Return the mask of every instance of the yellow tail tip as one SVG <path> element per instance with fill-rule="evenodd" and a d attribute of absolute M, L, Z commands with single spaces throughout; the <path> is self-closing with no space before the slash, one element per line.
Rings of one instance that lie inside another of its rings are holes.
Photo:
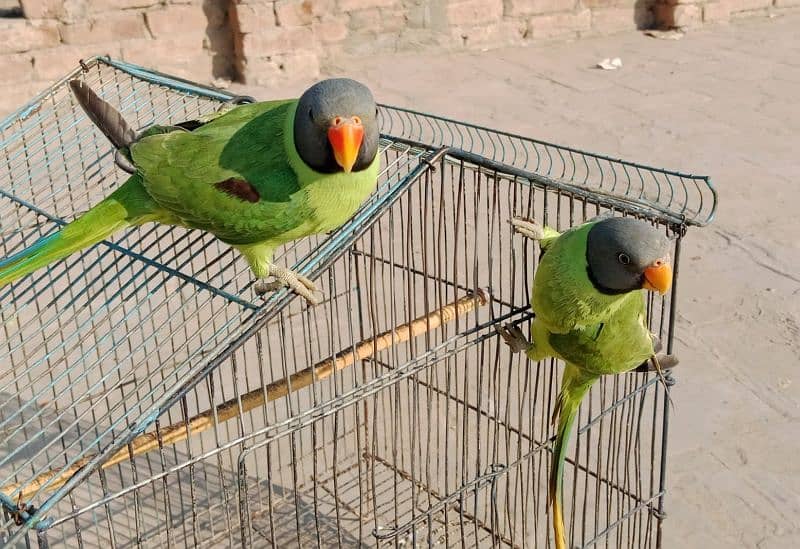
<path fill-rule="evenodd" d="M 554 500 L 552 510 L 553 516 L 554 540 L 556 549 L 567 549 L 565 530 L 560 502 Z"/>

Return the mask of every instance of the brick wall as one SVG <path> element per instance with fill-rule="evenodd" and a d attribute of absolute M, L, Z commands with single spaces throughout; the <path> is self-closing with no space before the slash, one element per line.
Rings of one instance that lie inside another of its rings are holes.
<path fill-rule="evenodd" d="M 0 115 L 18 105 L 76 66 L 78 59 L 96 54 L 105 54 L 204 82 L 222 78 L 263 85 L 279 80 L 313 77 L 347 57 L 377 52 L 482 48 L 520 44 L 539 39 L 570 38 L 652 27 L 691 27 L 741 16 L 767 13 L 800 5 L 800 0 L 0 0 Z"/>

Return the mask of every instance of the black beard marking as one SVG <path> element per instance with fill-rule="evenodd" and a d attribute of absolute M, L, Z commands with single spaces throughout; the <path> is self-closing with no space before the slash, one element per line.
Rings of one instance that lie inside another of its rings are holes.
<path fill-rule="evenodd" d="M 295 143 L 295 147 L 299 155 L 308 166 L 319 173 L 330 174 L 344 171 L 342 169 L 336 161 L 331 146 L 328 142 L 326 146 L 326 151 L 324 164 L 320 165 L 313 165 L 306 161 L 301 152 L 297 150 L 297 146 Z"/>
<path fill-rule="evenodd" d="M 587 251 L 586 257 L 587 261 L 587 265 L 586 269 L 587 275 L 593 287 L 599 292 L 605 295 L 620 295 L 639 289 L 635 287 L 630 289 L 614 289 L 608 288 L 601 284 L 595 277 L 591 269 L 588 256 L 588 248 Z M 644 284 L 644 274 L 640 275 L 639 288 Z"/>
<path fill-rule="evenodd" d="M 590 268 L 587 264 L 587 275 L 594 288 L 599 292 L 605 295 L 619 295 L 627 293 L 632 290 L 620 290 L 608 288 L 599 283 L 594 276 Z"/>

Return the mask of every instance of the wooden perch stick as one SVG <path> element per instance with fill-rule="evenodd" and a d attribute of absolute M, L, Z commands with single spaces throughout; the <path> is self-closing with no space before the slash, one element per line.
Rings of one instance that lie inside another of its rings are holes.
<path fill-rule="evenodd" d="M 354 350 L 341 351 L 334 356 L 268 385 L 265 391 L 259 388 L 196 415 L 189 420 L 164 427 L 155 432 L 144 433 L 136 437 L 125 447 L 120 449 L 101 465 L 102 470 L 137 456 L 164 446 L 175 444 L 221 423 L 310 385 L 315 381 L 324 380 L 333 374 L 386 349 L 436 328 L 487 303 L 489 297 L 481 290 L 477 294 L 464 297 L 437 310 L 357 344 Z M 97 453 L 85 456 L 63 471 L 55 469 L 42 473 L 24 485 L 18 497 L 20 501 L 27 502 L 46 482 L 51 482 L 43 489 L 48 492 L 59 488 L 82 467 L 95 458 Z M 9 497 L 24 484 L 14 483 L 3 486 L 0 490 Z"/>

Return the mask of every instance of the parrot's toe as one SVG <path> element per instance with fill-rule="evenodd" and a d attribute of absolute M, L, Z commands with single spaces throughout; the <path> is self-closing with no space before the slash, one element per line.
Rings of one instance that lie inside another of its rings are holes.
<path fill-rule="evenodd" d="M 511 351 L 515 353 L 524 352 L 529 348 L 530 344 L 527 338 L 519 327 L 511 324 L 508 324 L 504 326 L 496 325 L 495 328 L 498 333 L 503 339 L 506 344 L 510 347 Z"/>
<path fill-rule="evenodd" d="M 314 295 L 318 290 L 314 282 L 304 276 L 289 269 L 275 265 L 270 265 L 269 272 L 276 279 L 271 282 L 259 281 L 254 284 L 254 291 L 259 295 L 263 295 L 269 292 L 275 291 L 283 287 L 288 287 L 297 294 L 301 296 L 311 305 L 317 305 L 321 300 Z"/>
<path fill-rule="evenodd" d="M 257 280 L 253 285 L 253 290 L 257 295 L 262 296 L 266 294 L 276 290 L 284 286 L 285 285 L 278 281 L 267 282 L 262 280 Z"/>
<path fill-rule="evenodd" d="M 544 238 L 544 228 L 537 222 L 533 220 L 520 217 L 513 217 L 510 222 L 513 227 L 515 232 L 534 240 L 540 240 Z"/>
<path fill-rule="evenodd" d="M 663 345 L 659 337 L 654 334 L 651 333 L 651 336 L 653 348 L 654 352 L 658 353 L 663 349 Z"/>
<path fill-rule="evenodd" d="M 654 372 L 659 371 L 655 363 L 658 362 L 658 367 L 662 370 L 668 370 L 672 369 L 679 364 L 679 360 L 676 355 L 670 354 L 658 353 L 654 358 L 649 359 L 634 370 L 637 372 Z"/>
<path fill-rule="evenodd" d="M 134 165 L 121 151 L 117 150 L 115 153 L 115 163 L 124 171 L 128 173 L 132 174 L 136 173 L 137 169 Z"/>

